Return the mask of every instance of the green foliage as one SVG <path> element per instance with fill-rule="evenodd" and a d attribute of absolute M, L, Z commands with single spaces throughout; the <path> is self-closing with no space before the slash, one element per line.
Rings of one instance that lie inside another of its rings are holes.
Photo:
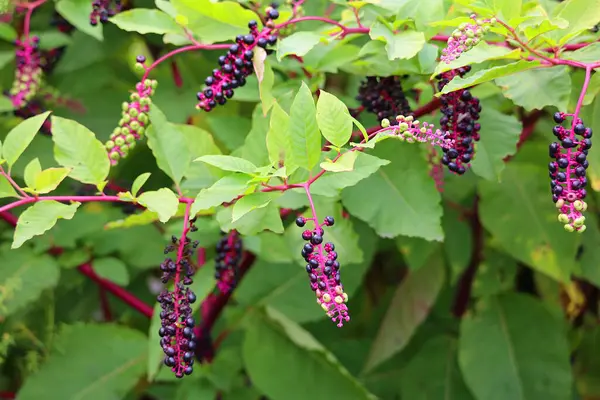
<path fill-rule="evenodd" d="M 275 20 L 268 1 L 157 0 L 123 1 L 124 8 L 96 26 L 91 25 L 92 0 L 33 1 L 31 20 L 24 10 L 9 10 L 0 23 L 0 86 L 8 92 L 16 69 L 23 67 L 10 43 L 24 32 L 40 37 L 39 49 L 48 51 L 36 97 L 19 111 L 9 96 L 0 96 L 0 219 L 0 286 L 0 394 L 16 392 L 16 399 L 168 400 L 207 399 L 555 400 L 600 399 L 598 331 L 600 153 L 595 142 L 587 154 L 585 205 L 585 232 L 581 235 L 564 232 L 548 182 L 548 144 L 555 141 L 553 114 L 558 111 L 570 115 L 562 126 L 569 130 L 575 113 L 598 135 L 600 131 L 600 34 L 593 29 L 600 21 L 600 0 L 323 0 L 280 3 Z M 156 295 L 175 286 L 165 275 L 170 260 L 178 264 L 179 281 L 192 269 L 196 349 L 193 374 L 179 381 L 165 363 L 160 334 L 162 310 Z M 316 223 L 323 229 L 323 244 L 335 244 L 335 270 L 324 289 L 312 290 L 303 232 L 316 230 Z M 135 121 L 140 129 L 117 165 L 111 165 L 105 144 L 115 129 Z M 333 302 L 347 304 L 350 320 L 338 329 L 321 306 L 329 289 Z M 458 146 L 469 128 L 479 131 L 472 156 L 453 158 L 439 147 Z M 212 78 L 212 92 L 225 95 L 210 112 L 193 109 Z M 450 36 L 466 45 L 452 62 L 439 62 Z M 136 83 L 157 79 L 157 92 L 138 104 Z M 481 40 L 470 33 L 471 13 L 487 28 Z M 470 66 L 440 89 L 438 74 Z M 365 77 L 393 77 L 377 92 L 372 92 Z M 71 31 L 48 24 L 55 11 L 75 28 Z M 223 74 L 239 83 L 231 97 L 219 83 Z M 452 173 L 446 164 L 459 160 L 467 168 L 463 175 Z M 415 118 L 394 119 L 407 102 Z M 190 254 L 177 245 L 185 230 Z M 441 105 L 453 118 L 444 124 Z M 28 77 L 14 87 L 28 89 Z M 119 107 L 130 96 L 125 115 Z M 135 107 L 150 108 L 142 117 Z M 460 101 L 446 95 L 459 91 Z M 193 228 L 182 219 L 192 217 Z"/>

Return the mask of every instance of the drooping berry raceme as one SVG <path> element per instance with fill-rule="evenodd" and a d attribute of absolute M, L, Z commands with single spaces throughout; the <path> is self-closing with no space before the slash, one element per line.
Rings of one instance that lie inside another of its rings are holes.
<path fill-rule="evenodd" d="M 157 81 L 147 79 L 143 82 L 136 83 L 136 91 L 130 95 L 130 101 L 122 103 L 122 116 L 117 128 L 116 127 L 105 145 L 112 165 L 116 165 L 121 158 L 125 158 L 134 146 L 136 141 L 142 138 L 149 124 L 149 118 L 148 113 L 152 102 L 151 98 L 157 86 Z"/>
<path fill-rule="evenodd" d="M 38 49 L 39 37 L 34 36 L 15 39 L 16 51 L 16 68 L 15 79 L 12 87 L 9 92 L 9 96 L 15 109 L 23 108 L 36 94 L 41 84 L 42 76 L 42 70 L 40 66 L 40 54 Z"/>
<path fill-rule="evenodd" d="M 422 122 L 413 118 L 415 117 L 399 115 L 395 119 L 396 125 L 392 125 L 388 119 L 382 120 L 381 125 L 384 128 L 390 128 L 389 130 L 380 132 L 380 136 L 388 135 L 393 136 L 403 141 L 410 143 L 429 143 L 446 149 L 454 146 L 453 140 L 447 138 L 447 133 L 438 129 L 434 130 L 435 126 L 426 122 Z"/>
<path fill-rule="evenodd" d="M 165 250 L 165 255 L 176 250 L 177 254 L 176 260 L 167 257 L 161 265 L 162 275 L 161 279 L 164 284 L 172 280 L 174 284 L 173 291 L 165 290 L 159 294 L 157 299 L 161 306 L 162 310 L 160 314 L 161 322 L 161 328 L 159 329 L 160 343 L 165 355 L 164 364 L 171 368 L 177 378 L 181 378 L 185 375 L 189 375 L 193 372 L 194 352 L 196 346 L 194 330 L 195 321 L 192 315 L 191 305 L 196 301 L 196 296 L 188 286 L 193 282 L 192 277 L 195 271 L 192 261 L 194 250 L 198 247 L 198 242 L 192 242 L 187 235 L 191 231 L 197 230 L 194 225 L 195 219 L 186 222 L 182 238 L 173 237 L 172 242 Z"/>
<path fill-rule="evenodd" d="M 408 116 L 413 114 L 410 107 L 402 86 L 400 76 L 381 77 L 369 76 L 361 84 L 356 99 L 360 101 L 363 108 L 370 112 L 375 114 L 380 122 L 384 119 L 390 119 L 391 124 L 397 124 L 393 118 L 398 115 Z"/>
<path fill-rule="evenodd" d="M 334 226 L 334 218 L 330 216 L 326 216 L 322 225 L 315 221 L 315 230 L 304 230 L 301 237 L 307 242 L 301 250 L 301 254 L 307 263 L 305 267 L 309 277 L 311 289 L 316 293 L 317 301 L 333 322 L 336 322 L 338 327 L 342 327 L 344 323 L 350 320 L 347 306 L 348 296 L 344 291 L 340 276 L 340 265 L 334 243 L 324 243 L 324 226 Z M 297 226 L 301 227 L 305 226 L 307 219 L 300 217 L 296 221 Z"/>
<path fill-rule="evenodd" d="M 103 24 L 107 22 L 109 18 L 115 15 L 121 11 L 122 7 L 121 0 L 92 0 L 92 11 L 89 16 L 90 24 L 95 27 L 99 22 Z"/>
<path fill-rule="evenodd" d="M 452 34 L 448 39 L 446 48 L 442 49 L 442 54 L 440 58 L 442 62 L 448 63 L 460 57 L 463 53 L 468 51 L 480 42 L 484 34 L 489 31 L 491 25 L 496 23 L 496 18 L 486 19 L 477 19 L 475 14 L 470 16 L 473 22 L 463 23 L 456 29 L 452 33 Z"/>
<path fill-rule="evenodd" d="M 234 230 L 225 235 L 216 245 L 215 268 L 215 278 L 217 281 L 217 288 L 221 293 L 226 294 L 233 290 L 236 286 L 239 278 L 239 265 L 242 258 L 243 247 L 241 238 L 238 233 Z"/>
<path fill-rule="evenodd" d="M 585 218 L 582 214 L 587 208 L 587 204 L 584 200 L 587 194 L 586 189 L 587 185 L 586 170 L 589 165 L 587 158 L 589 150 L 592 146 L 592 129 L 585 126 L 580 118 L 576 118 L 568 129 L 560 125 L 570 116 L 572 120 L 574 115 L 557 112 L 553 117 L 557 125 L 553 129 L 553 134 L 560 140 L 549 145 L 549 154 L 554 160 L 549 163 L 549 173 L 551 180 L 551 190 L 553 194 L 553 199 L 560 213 L 558 219 L 568 232 L 584 232 L 586 228 L 584 224 Z"/>
<path fill-rule="evenodd" d="M 268 26 L 259 31 L 257 21 L 250 21 L 248 25 L 250 29 L 250 33 L 246 35 L 238 35 L 235 44 L 231 45 L 227 54 L 219 57 L 218 61 L 220 68 L 213 70 L 212 76 L 206 77 L 205 82 L 206 88 L 202 91 L 197 93 L 198 102 L 195 108 L 209 112 L 218 105 L 224 105 L 228 99 L 232 98 L 234 94 L 234 89 L 246 85 L 246 78 L 253 73 L 253 61 L 254 53 L 253 49 L 257 47 L 265 48 L 276 43 L 277 37 Z M 267 25 L 279 17 L 278 11 L 274 8 L 270 7 L 267 12 Z"/>
<path fill-rule="evenodd" d="M 441 110 L 442 116 L 440 120 L 440 125 L 441 129 L 447 132 L 446 138 L 454 142 L 454 146 L 443 150 L 442 164 L 446 165 L 451 172 L 461 175 L 465 173 L 475 155 L 475 142 L 479 141 L 480 137 L 479 131 L 482 126 L 476 122 L 480 118 L 481 106 L 479 99 L 473 96 L 468 89 L 461 89 L 441 96 L 442 105 Z M 437 76 L 438 81 L 438 89 L 441 90 L 456 76 L 462 77 L 471 70 L 469 65 L 461 68 L 443 73 Z"/>

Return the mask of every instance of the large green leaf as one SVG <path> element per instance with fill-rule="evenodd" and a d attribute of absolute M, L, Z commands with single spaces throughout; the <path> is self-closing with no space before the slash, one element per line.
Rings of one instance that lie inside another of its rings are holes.
<path fill-rule="evenodd" d="M 323 36 L 315 32 L 305 31 L 300 32 L 296 32 L 284 38 L 278 42 L 277 51 L 277 59 L 280 61 L 287 55 L 293 54 L 301 57 L 305 55 L 319 43 Z"/>
<path fill-rule="evenodd" d="M 538 67 L 542 64 L 538 61 L 528 61 L 522 60 L 516 62 L 500 66 L 493 67 L 488 69 L 484 69 L 468 75 L 464 78 L 457 76 L 444 87 L 436 96 L 483 83 L 499 78 Z"/>
<path fill-rule="evenodd" d="M 321 132 L 326 139 L 335 146 L 340 147 L 346 144 L 352 135 L 353 121 L 345 104 L 333 95 L 321 90 L 318 98 L 316 110 L 316 116 L 318 125 Z"/>
<path fill-rule="evenodd" d="M 514 294 L 485 298 L 479 304 L 474 314 L 464 319 L 461 324 L 459 347 L 459 364 L 467 384 L 478 400 L 504 400 L 509 399 L 520 400 L 535 399 L 558 400 L 568 399 L 571 392 L 572 377 L 569 358 L 570 352 L 566 336 L 566 330 L 562 321 L 550 313 L 540 301 L 526 295 Z"/>
<path fill-rule="evenodd" d="M 288 129 L 291 147 L 291 157 L 294 164 L 307 170 L 311 170 L 317 163 L 321 155 L 321 135 L 317 124 L 316 115 L 316 109 L 311 92 L 307 85 L 303 82 L 292 104 Z"/>
<path fill-rule="evenodd" d="M 209 0 L 172 0 L 171 2 L 174 6 L 179 14 L 185 16 L 188 22 L 188 28 L 192 30 L 203 43 L 211 43 L 222 41 L 230 40 L 240 34 L 248 34 L 248 21 L 253 20 L 260 20 L 254 12 L 233 1 L 224 1 L 216 3 Z"/>
<path fill-rule="evenodd" d="M 428 174 L 429 167 L 427 161 L 417 149 L 412 145 L 395 141 L 388 141 L 376 148 L 373 154 L 379 157 L 392 161 L 392 163 L 354 185 L 342 190 L 342 200 L 344 205 L 352 215 L 367 222 L 381 237 L 393 237 L 401 235 L 439 241 L 443 239 L 443 232 L 441 226 L 442 209 L 440 203 L 440 196 L 435 187 L 434 182 Z"/>
<path fill-rule="evenodd" d="M 326 348 L 304 329 L 273 309 L 267 308 L 265 314 L 258 312 L 253 313 L 247 324 L 243 347 L 243 356 L 246 368 L 254 385 L 273 400 L 303 400 L 310 398 L 315 400 L 336 398 L 343 399 L 375 399 L 340 363 Z M 308 386 L 305 382 L 312 382 Z"/>
<path fill-rule="evenodd" d="M 389 60 L 402 59 L 409 59 L 413 57 L 422 50 L 426 43 L 425 36 L 422 32 L 412 31 L 401 31 L 396 33 L 388 26 L 378 21 L 371 27 L 369 34 L 372 40 L 380 40 L 386 43 L 386 49 Z"/>
<path fill-rule="evenodd" d="M 202 189 L 198 194 L 192 206 L 191 213 L 193 216 L 200 211 L 209 209 L 213 207 L 221 205 L 222 203 L 231 201 L 248 190 L 250 177 L 244 174 L 233 174 L 225 177 L 216 182 L 214 185 L 206 189 Z"/>
<path fill-rule="evenodd" d="M 54 349 L 45 363 L 41 366 L 40 370 L 27 379 L 18 394 L 19 399 L 32 400 L 43 398 L 49 400 L 82 400 L 86 399 L 111 400 L 123 398 L 136 384 L 143 375 L 146 358 L 146 337 L 139 331 L 111 324 L 103 325 L 77 325 L 64 327 L 55 340 Z M 69 380 L 65 383 L 64 378 L 65 371 L 69 371 Z"/>
<path fill-rule="evenodd" d="M 600 19 L 600 0 L 570 0 L 564 2 L 555 8 L 553 14 L 553 18 L 561 18 L 569 22 L 569 26 L 565 29 L 552 32 L 547 35 L 552 38 L 559 41 L 560 44 L 564 44 L 572 38 L 586 30 L 595 26 Z"/>
<path fill-rule="evenodd" d="M 9 166 L 12 167 L 34 138 L 50 113 L 50 110 L 41 114 L 24 120 L 10 131 L 7 135 L 2 146 L 2 151 L 1 158 L 5 159 Z"/>
<path fill-rule="evenodd" d="M 217 213 L 216 217 L 223 231 L 229 231 L 235 229 L 244 235 L 253 235 L 265 230 L 269 230 L 276 233 L 282 233 L 284 230 L 279 212 L 279 208 L 272 202 L 263 207 L 257 208 L 247 213 L 237 220 L 233 221 L 233 210 L 231 207 L 223 208 Z"/>
<path fill-rule="evenodd" d="M 240 199 L 234 204 L 232 212 L 232 222 L 235 222 L 241 218 L 248 213 L 256 209 L 265 207 L 272 201 L 281 195 L 283 193 L 271 192 L 257 192 L 246 195 Z"/>
<path fill-rule="evenodd" d="M 17 198 L 19 196 L 18 195 L 13 187 L 10 183 L 5 176 L 0 176 L 0 198 L 13 197 Z"/>
<path fill-rule="evenodd" d="M 44 290 L 53 288 L 58 282 L 60 274 L 60 270 L 55 260 L 47 255 L 35 255 L 31 249 L 23 248 L 16 250 L 10 250 L 3 248 L 0 254 L 0 319 L 3 319 L 33 302 L 37 300 Z"/>
<path fill-rule="evenodd" d="M 41 171 L 37 173 L 34 179 L 34 184 L 30 188 L 34 190 L 37 194 L 43 194 L 48 193 L 56 189 L 61 182 L 68 176 L 71 170 L 68 168 L 48 168 L 48 169 Z"/>
<path fill-rule="evenodd" d="M 144 206 L 149 210 L 157 213 L 161 222 L 165 223 L 176 214 L 179 205 L 179 201 L 175 193 L 171 190 L 167 188 L 162 188 L 156 191 L 148 191 L 139 196 L 137 200 L 140 204 Z"/>
<path fill-rule="evenodd" d="M 511 163 L 503 173 L 502 184 L 485 181 L 480 182 L 479 190 L 481 198 L 480 207 L 480 217 L 485 228 L 492 234 L 499 245 L 514 257 L 557 280 L 567 281 L 573 271 L 575 254 L 579 237 L 566 232 L 557 220 L 557 211 L 551 199 L 551 195 L 547 181 L 547 172 L 540 167 L 518 163 Z"/>
<path fill-rule="evenodd" d="M 406 346 L 414 334 L 416 330 L 428 315 L 442 287 L 445 277 L 444 263 L 438 252 L 428 259 L 428 263 L 419 269 L 411 272 L 397 288 L 382 321 L 368 356 L 364 369 L 368 371 L 372 370 L 383 362 L 387 360 Z"/>
<path fill-rule="evenodd" d="M 19 248 L 25 242 L 35 236 L 43 234 L 54 226 L 58 219 L 65 219 L 70 220 L 74 216 L 77 209 L 81 203 L 75 202 L 69 205 L 66 205 L 53 200 L 51 201 L 41 201 L 34 204 L 24 211 L 19 217 L 14 234 L 14 239 L 12 245 L 13 249 Z"/>
<path fill-rule="evenodd" d="M 164 114 L 157 106 L 153 104 L 149 113 L 152 124 L 147 132 L 148 141 L 148 145 L 152 151 L 159 167 L 163 171 L 177 184 L 181 181 L 191 161 L 191 154 L 186 140 L 182 132 L 173 124 L 169 124 Z"/>
<path fill-rule="evenodd" d="M 438 336 L 426 342 L 402 372 L 400 379 L 400 392 L 403 399 L 420 400 L 440 399 L 449 400 L 470 400 L 474 399 L 465 384 L 458 366 L 457 354 L 458 346 L 455 339 L 447 336 Z"/>
<path fill-rule="evenodd" d="M 488 107 L 484 102 L 480 121 L 478 121 L 481 125 L 481 139 L 476 145 L 476 150 L 475 157 L 472 163 L 473 172 L 482 177 L 489 180 L 500 180 L 501 174 L 505 167 L 504 158 L 509 155 L 513 155 L 516 151 L 516 147 L 521 131 L 522 125 L 514 115 L 506 115 L 495 110 L 491 104 Z"/>
<path fill-rule="evenodd" d="M 571 80 L 567 66 L 556 66 L 556 67 L 524 71 L 510 76 L 496 79 L 495 82 L 502 87 L 504 96 L 512 100 L 515 104 L 524 108 L 529 111 L 536 109 L 542 109 L 547 106 L 552 106 L 556 107 L 560 110 L 566 110 L 571 92 Z"/>
<path fill-rule="evenodd" d="M 250 174 L 255 173 L 257 168 L 254 164 L 249 161 L 242 158 L 225 155 L 205 155 L 194 160 L 194 162 L 203 162 L 221 169 L 225 171 L 239 172 L 244 173 Z"/>
<path fill-rule="evenodd" d="M 54 155 L 57 162 L 64 167 L 71 168 L 69 176 L 81 182 L 98 185 L 102 184 L 108 175 L 110 167 L 110 162 L 107 155 L 105 147 L 101 142 L 97 140 L 93 132 L 84 126 L 75 121 L 59 117 L 52 116 L 52 139 L 54 142 Z"/>
<path fill-rule="evenodd" d="M 103 41 L 103 28 L 101 23 L 99 23 L 95 26 L 90 25 L 90 15 L 92 11 L 92 2 L 85 0 L 59 0 L 56 5 L 56 11 L 78 30 L 91 36 L 98 40 Z"/>
<path fill-rule="evenodd" d="M 93 260 L 93 268 L 95 273 L 102 278 L 103 278 L 122 286 L 127 286 L 130 279 L 126 264 L 118 258 L 112 257 L 102 257 Z"/>
<path fill-rule="evenodd" d="M 183 32 L 180 26 L 167 14 L 159 10 L 153 9 L 138 8 L 121 12 L 109 19 L 109 21 L 126 31 L 131 31 L 143 34 L 153 33 L 158 34 L 174 33 Z"/>
<path fill-rule="evenodd" d="M 289 121 L 289 116 L 281 107 L 278 103 L 274 103 L 271 113 L 269 128 L 266 138 L 266 144 L 268 151 L 270 161 L 276 165 L 279 165 L 279 162 L 286 160 L 286 153 L 290 148 L 291 146 L 288 133 Z"/>

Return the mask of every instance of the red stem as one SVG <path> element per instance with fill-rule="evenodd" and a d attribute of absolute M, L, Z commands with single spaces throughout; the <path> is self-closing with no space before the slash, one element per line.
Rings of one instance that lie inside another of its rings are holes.
<path fill-rule="evenodd" d="M 99 294 L 101 307 L 104 319 L 107 323 L 113 320 L 112 314 L 107 294 L 105 289 L 101 287 L 99 287 Z"/>

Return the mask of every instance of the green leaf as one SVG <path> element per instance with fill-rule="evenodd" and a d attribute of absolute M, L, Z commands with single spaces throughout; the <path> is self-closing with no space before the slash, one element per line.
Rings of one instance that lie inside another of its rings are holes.
<path fill-rule="evenodd" d="M 276 193 L 257 192 L 246 195 L 240 199 L 234 204 L 232 214 L 232 222 L 235 222 L 250 212 L 256 209 L 262 208 L 266 206 L 272 201 L 281 195 L 281 193 Z"/>
<path fill-rule="evenodd" d="M 51 257 L 47 255 L 36 255 L 30 249 L 24 248 L 16 250 L 9 250 L 4 248 L 0 254 L 0 319 L 4 320 L 7 317 L 31 303 L 37 300 L 43 292 L 56 286 L 58 282 L 60 274 L 60 270 L 55 260 Z"/>
<path fill-rule="evenodd" d="M 369 36 L 374 40 L 379 40 L 385 42 L 387 46 L 385 46 L 389 60 L 402 59 L 408 59 L 412 58 L 424 48 L 426 42 L 424 33 L 413 31 L 402 31 L 395 34 L 390 27 L 378 21 L 374 23 L 369 32 Z"/>
<path fill-rule="evenodd" d="M 14 111 L 14 107 L 11 100 L 3 95 L 0 99 L 0 112 Z M 0 68 L 2 68 L 9 62 L 13 60 L 14 56 L 14 52 L 6 53 L 0 53 Z"/>
<path fill-rule="evenodd" d="M 112 257 L 104 257 L 100 258 L 94 259 L 93 264 L 93 268 L 96 274 L 100 277 L 108 280 L 122 286 L 127 286 L 129 283 L 129 273 L 125 264 L 119 259 Z"/>
<path fill-rule="evenodd" d="M 569 22 L 568 28 L 557 31 L 551 32 L 548 36 L 558 40 L 561 45 L 567 42 L 574 37 L 583 32 L 595 26 L 600 19 L 600 0 L 569 0 L 559 5 L 554 9 L 553 18 L 561 18 Z"/>
<path fill-rule="evenodd" d="M 320 178 L 311 185 L 311 193 L 332 197 L 339 195 L 340 190 L 349 187 L 356 185 L 357 183 L 373 174 L 381 167 L 389 164 L 389 161 L 358 151 L 353 151 L 357 156 L 352 171 L 342 172 L 331 174 L 327 173 Z"/>
<path fill-rule="evenodd" d="M 48 400 L 71 399 L 91 399 L 104 400 L 124 398 L 128 392 L 134 388 L 143 375 L 146 358 L 146 336 L 137 330 L 112 324 L 94 325 L 65 326 L 55 340 L 54 350 L 39 370 L 27 379 L 17 395 L 21 400 L 33 400 L 43 398 Z M 69 384 L 56 384 L 64 378 L 65 371 L 69 371 Z M 93 368 L 73 368 L 76 366 L 89 365 L 90 359 L 94 359 Z"/>
<path fill-rule="evenodd" d="M 445 63 L 438 63 L 432 75 L 432 78 L 441 73 L 468 65 L 480 64 L 486 61 L 504 59 L 519 59 L 521 51 L 518 49 L 512 49 L 501 46 L 490 45 L 483 41 L 467 52 L 462 54 L 458 59 L 454 60 L 449 64 Z"/>
<path fill-rule="evenodd" d="M 130 32 L 136 32 L 142 34 L 154 33 L 155 34 L 178 33 L 182 33 L 181 27 L 167 14 L 159 10 L 151 9 L 136 8 L 131 10 L 123 11 L 110 18 L 109 21 L 116 25 L 121 29 Z"/>
<path fill-rule="evenodd" d="M 572 380 L 570 362 L 570 351 L 563 322 L 551 314 L 540 301 L 530 296 L 519 294 L 509 294 L 484 299 L 478 305 L 475 313 L 462 320 L 459 347 L 459 363 L 466 382 L 477 399 L 500 400 L 512 399 L 517 400 L 534 399 L 563 400 L 570 397 Z"/>
<path fill-rule="evenodd" d="M 276 101 L 276 100 L 272 92 L 275 79 L 274 73 L 269 61 L 265 59 L 267 55 L 265 50 L 259 47 L 255 49 L 255 54 L 253 60 L 254 69 L 255 69 L 259 83 L 259 93 L 263 115 L 265 116 Z M 260 57 L 260 61 L 256 59 Z"/>
<path fill-rule="evenodd" d="M 185 173 L 191 161 L 191 154 L 184 136 L 182 132 L 173 124 L 169 124 L 163 112 L 153 103 L 149 113 L 152 124 L 147 131 L 148 145 L 157 161 L 157 165 L 163 171 L 178 185 Z"/>
<path fill-rule="evenodd" d="M 398 287 L 395 292 L 372 345 L 364 368 L 364 372 L 370 371 L 400 351 L 407 345 L 417 329 L 426 318 L 435 302 L 445 280 L 445 272 L 443 259 L 437 252 L 429 258 L 429 262 L 421 268 L 415 271 L 411 271 Z"/>
<path fill-rule="evenodd" d="M 13 26 L 7 23 L 0 23 L 0 38 L 7 41 L 11 41 L 17 38 L 18 36 L 17 32 Z"/>
<path fill-rule="evenodd" d="M 411 359 L 407 366 L 402 370 L 399 385 L 402 398 L 417 400 L 441 399 L 448 400 L 474 400 L 473 396 L 469 391 L 465 384 L 459 369 L 457 357 L 458 345 L 456 340 L 448 336 L 437 336 L 427 341 Z"/>
<path fill-rule="evenodd" d="M 131 192 L 134 197 L 136 197 L 138 193 L 141 188 L 147 181 L 151 175 L 151 173 L 143 173 L 138 176 L 133 182 Z"/>
<path fill-rule="evenodd" d="M 60 165 L 72 169 L 69 176 L 81 182 L 98 185 L 102 184 L 108 175 L 110 167 L 110 162 L 104 145 L 96 139 L 94 133 L 84 126 L 75 121 L 59 117 L 52 116 L 52 139 L 54 142 L 54 155 L 56 160 Z"/>
<path fill-rule="evenodd" d="M 317 122 L 320 130 L 324 137 L 331 143 L 337 147 L 341 147 L 346 144 L 352 135 L 353 121 L 345 104 L 337 98 L 324 90 L 320 90 L 319 97 L 317 102 L 316 113 Z"/>
<path fill-rule="evenodd" d="M 342 193 L 342 200 L 344 205 L 352 215 L 368 223 L 382 237 L 394 237 L 401 235 L 439 241 L 443 240 L 443 232 L 441 226 L 442 209 L 440 203 L 440 196 L 436 189 L 435 184 L 428 174 L 429 167 L 427 161 L 415 147 L 409 144 L 395 141 L 387 141 L 376 149 L 372 154 L 393 161 L 390 165 L 380 168 L 377 172 L 353 186 L 344 189 Z M 369 207 L 364 206 L 369 203 Z"/>
<path fill-rule="evenodd" d="M 36 135 L 51 111 L 48 111 L 44 113 L 24 120 L 15 127 L 7 134 L 2 147 L 2 159 L 3 157 L 11 168 L 33 140 Z"/>
<path fill-rule="evenodd" d="M 230 40 L 240 34 L 248 34 L 248 21 L 258 19 L 254 12 L 233 1 L 224 1 L 216 3 L 209 0 L 172 0 L 171 2 L 179 14 L 185 16 L 188 20 L 188 28 L 204 43 L 211 43 Z M 261 29 L 260 22 L 258 28 Z"/>
<path fill-rule="evenodd" d="M 349 151 L 342 154 L 335 162 L 328 160 L 321 163 L 320 166 L 324 170 L 332 172 L 343 172 L 352 171 L 359 152 L 357 151 Z"/>
<path fill-rule="evenodd" d="M 232 211 L 232 207 L 223 208 L 217 212 L 216 217 L 222 231 L 229 231 L 235 229 L 242 235 L 254 235 L 260 232 L 267 230 L 277 233 L 283 233 L 284 229 L 282 223 L 278 207 L 274 203 L 270 203 L 263 207 L 255 209 L 241 217 L 240 219 L 233 222 Z"/>
<path fill-rule="evenodd" d="M 209 188 L 200 190 L 191 208 L 191 215 L 196 215 L 199 211 L 207 210 L 213 207 L 218 206 L 225 202 L 229 202 L 241 195 L 248 190 L 250 177 L 243 174 L 236 174 L 232 175 L 229 175 L 221 179 Z"/>
<path fill-rule="evenodd" d="M 149 339 L 144 341 L 148 345 L 147 349 L 148 355 L 146 369 L 147 377 L 148 381 L 152 382 L 158 373 L 160 368 L 165 368 L 163 363 L 164 353 L 160 345 L 160 340 L 159 331 L 161 324 L 160 312 L 162 311 L 160 303 L 154 304 L 154 310 L 148 334 Z M 196 294 L 197 301 L 191 305 L 193 315 L 197 313 L 203 301 L 216 286 L 216 282 L 214 276 L 214 267 L 211 265 L 206 265 L 197 271 L 194 277 L 194 281 L 190 287 L 192 291 Z"/>
<path fill-rule="evenodd" d="M 533 68 L 537 68 L 542 64 L 538 61 L 528 61 L 522 60 L 517 62 L 488 69 L 481 70 L 469 75 L 465 78 L 458 76 L 448 83 L 436 96 L 447 93 L 486 82 Z"/>
<path fill-rule="evenodd" d="M 286 160 L 286 154 L 291 145 L 288 134 L 289 124 L 289 116 L 281 107 L 279 103 L 275 102 L 271 112 L 269 129 L 266 136 L 266 145 L 268 149 L 269 159 L 274 164 L 278 166 L 280 161 Z"/>
<path fill-rule="evenodd" d="M 43 234 L 54 226 L 58 219 L 72 219 L 80 203 L 75 202 L 70 205 L 66 205 L 52 200 L 50 201 L 41 201 L 34 204 L 23 212 L 19 217 L 14 234 L 14 239 L 12 245 L 13 249 L 19 248 L 25 242 L 35 236 Z"/>
<path fill-rule="evenodd" d="M 61 182 L 68 176 L 71 170 L 68 168 L 50 168 L 40 172 L 35 176 L 34 183 L 33 187 L 29 187 L 39 194 L 43 194 L 48 193 L 56 189 Z"/>
<path fill-rule="evenodd" d="M 24 179 L 27 186 L 31 188 L 35 186 L 35 178 L 42 170 L 40 162 L 38 158 L 34 158 L 33 160 L 28 163 L 24 170 Z"/>
<path fill-rule="evenodd" d="M 291 400 L 320 399 L 374 399 L 375 397 L 366 390 L 321 343 L 301 327 L 273 309 L 267 308 L 265 314 L 253 313 L 247 325 L 242 352 L 246 368 L 254 385 L 270 398 Z M 308 386 L 305 382 L 312 382 Z"/>
<path fill-rule="evenodd" d="M 506 156 L 515 154 L 516 150 L 516 146 L 522 129 L 522 125 L 514 115 L 506 115 L 495 110 L 491 104 L 487 106 L 483 104 L 480 123 L 482 127 L 482 132 L 480 142 L 476 144 L 476 155 L 472 163 L 473 172 L 482 177 L 489 180 L 500 180 L 501 174 L 505 167 L 505 162 L 503 161 Z"/>
<path fill-rule="evenodd" d="M 79 31 L 91 36 L 100 41 L 103 41 L 103 31 L 102 24 L 98 23 L 95 27 L 90 24 L 90 15 L 92 11 L 92 2 L 85 0 L 59 0 L 56 4 L 56 11 Z"/>
<path fill-rule="evenodd" d="M 239 172 L 243 173 L 252 174 L 256 172 L 257 168 L 253 163 L 244 159 L 227 155 L 206 155 L 195 159 L 194 162 L 203 162 L 221 169 L 225 171 Z"/>
<path fill-rule="evenodd" d="M 494 237 L 496 242 L 510 255 L 556 280 L 567 282 L 573 270 L 575 254 L 579 240 L 577 236 L 565 232 L 562 226 L 557 220 L 557 210 L 550 201 L 546 176 L 548 171 L 536 166 L 516 163 L 510 163 L 503 174 L 502 184 L 485 181 L 479 183 L 480 203 L 480 215 L 483 225 Z"/>
<path fill-rule="evenodd" d="M 19 196 L 13 187 L 10 183 L 5 176 L 0 176 L 0 198 L 13 197 L 18 198 Z"/>
<path fill-rule="evenodd" d="M 149 209 L 149 210 L 157 213 L 161 222 L 166 223 L 169 219 L 175 215 L 178 209 L 179 201 L 175 193 L 171 190 L 167 188 L 162 188 L 156 191 L 149 191 L 145 192 L 138 197 L 137 201 L 142 205 Z"/>
<path fill-rule="evenodd" d="M 567 59 L 573 60 L 586 63 L 592 63 L 597 62 L 600 58 L 600 43 L 591 43 L 591 44 L 575 51 L 570 52 L 566 52 L 561 56 Z"/>
<path fill-rule="evenodd" d="M 291 147 L 291 157 L 295 165 L 310 171 L 317 163 L 321 155 L 321 136 L 316 119 L 316 109 L 310 89 L 303 81 L 300 88 L 294 99 L 291 109 L 288 131 Z"/>
<path fill-rule="evenodd" d="M 300 32 L 296 32 L 280 40 L 277 46 L 277 60 L 280 61 L 286 56 L 292 54 L 301 57 L 305 55 L 319 43 L 323 37 L 318 33 L 310 31 L 302 31 Z"/>
<path fill-rule="evenodd" d="M 524 71 L 507 77 L 500 78 L 495 81 L 503 90 L 502 92 L 505 97 L 511 99 L 515 104 L 524 108 L 529 111 L 536 109 L 542 109 L 546 106 L 553 106 L 562 110 L 567 108 L 568 103 L 571 92 L 571 79 L 567 66 L 557 66 L 555 67 Z"/>

